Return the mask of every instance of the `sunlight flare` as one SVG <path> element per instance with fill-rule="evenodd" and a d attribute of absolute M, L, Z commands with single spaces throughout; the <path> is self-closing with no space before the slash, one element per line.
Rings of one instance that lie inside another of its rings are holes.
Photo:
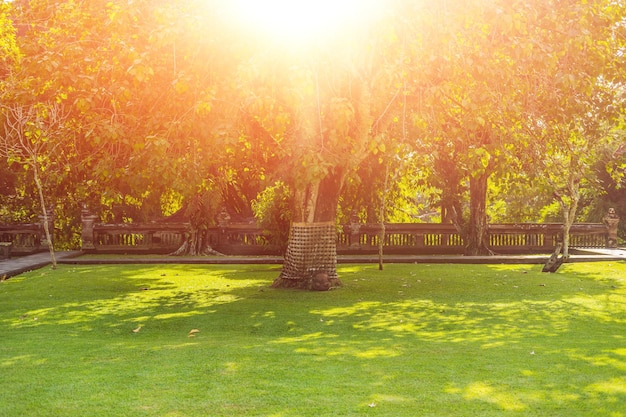
<path fill-rule="evenodd" d="M 303 0 L 299 1 L 287 0 L 234 0 L 229 3 L 229 14 L 233 19 L 246 28 L 249 33 L 267 36 L 278 41 L 293 44 L 324 39 L 335 34 L 339 31 L 365 24 L 376 15 L 381 6 L 380 1 L 368 0 Z"/>

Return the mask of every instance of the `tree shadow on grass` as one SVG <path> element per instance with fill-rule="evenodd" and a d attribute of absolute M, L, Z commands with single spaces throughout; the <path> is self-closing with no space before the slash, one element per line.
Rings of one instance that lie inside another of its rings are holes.
<path fill-rule="evenodd" d="M 212 387 L 211 406 L 227 409 L 237 401 L 245 414 L 282 395 L 289 399 L 274 405 L 278 412 L 307 415 L 307 410 L 341 406 L 342 412 L 365 413 L 373 405 L 389 413 L 408 408 L 423 415 L 520 414 L 543 415 L 576 409 L 575 415 L 595 415 L 599 412 L 619 414 L 619 404 L 626 400 L 626 355 L 623 331 L 626 316 L 624 266 L 607 266 L 601 275 L 591 267 L 567 266 L 558 274 L 541 274 L 537 266 L 467 266 L 462 269 L 423 265 L 388 266 L 383 273 L 368 265 L 340 266 L 344 288 L 324 294 L 268 288 L 276 274 L 276 267 L 190 266 L 75 267 L 46 276 L 29 275 L 20 285 L 29 286 L 31 298 L 17 301 L 1 312 L 0 326 L 19 331 L 35 327 L 59 338 L 74 334 L 88 339 L 95 333 L 109 335 L 110 346 L 99 346 L 87 360 L 92 366 L 111 365 L 111 345 L 119 356 L 155 355 L 169 358 L 200 384 Z M 169 374 L 174 382 L 184 376 L 155 362 L 153 373 Z M 309 396 L 304 400 L 288 397 L 296 385 Z M 24 351 L 28 361 L 37 360 L 37 356 Z M 456 414 L 452 410 L 460 404 L 464 408 Z"/>
<path fill-rule="evenodd" d="M 420 378 L 421 372 L 447 375 L 447 382 L 439 388 L 452 397 L 502 411 L 527 413 L 570 407 L 585 415 L 617 411 L 625 399 L 626 350 L 619 348 L 625 341 L 623 330 L 626 317 L 624 267 L 612 271 L 606 265 L 604 273 L 572 267 L 559 274 L 545 275 L 532 268 L 482 266 L 465 268 L 463 277 L 453 276 L 443 267 L 416 269 L 387 282 L 381 289 L 374 273 L 355 270 L 352 280 L 343 277 L 347 292 L 358 287 L 361 298 L 351 303 L 313 308 L 310 312 L 320 318 L 321 329 L 314 332 L 279 338 L 271 343 L 292 345 L 295 352 L 326 357 L 347 356 L 373 360 L 390 359 L 398 364 L 396 374 L 400 379 L 406 372 L 401 369 L 419 369 L 413 377 Z M 425 359 L 405 360 L 420 355 Z"/>
<path fill-rule="evenodd" d="M 212 268 L 173 266 L 149 266 L 127 265 L 122 268 L 111 266 L 61 268 L 57 271 L 31 273 L 10 282 L 12 289 L 21 286 L 20 290 L 28 292 L 27 300 L 4 307 L 0 324 L 15 328 L 52 326 L 60 329 L 67 328 L 72 331 L 114 328 L 127 328 L 152 320 L 163 322 L 178 317 L 187 317 L 213 311 L 214 306 L 239 300 L 242 295 L 233 294 L 239 289 L 246 288 L 251 292 L 250 286 L 268 284 L 262 279 L 235 279 L 236 271 Z"/>

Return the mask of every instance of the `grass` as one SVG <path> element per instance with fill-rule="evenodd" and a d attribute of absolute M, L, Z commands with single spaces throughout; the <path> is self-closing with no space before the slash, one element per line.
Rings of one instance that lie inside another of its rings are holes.
<path fill-rule="evenodd" d="M 518 416 L 626 416 L 626 264 L 616 263 L 567 264 L 555 274 L 541 274 L 539 265 L 387 265 L 381 273 L 375 265 L 340 265 L 344 288 L 326 293 L 275 290 L 268 287 L 279 271 L 277 266 L 172 265 L 78 266 L 62 265 L 56 270 L 38 270 L 0 283 L 0 416 Z"/>

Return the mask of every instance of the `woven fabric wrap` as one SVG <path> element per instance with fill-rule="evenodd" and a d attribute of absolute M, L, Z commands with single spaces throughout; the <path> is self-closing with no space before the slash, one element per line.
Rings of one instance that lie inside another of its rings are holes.
<path fill-rule="evenodd" d="M 281 276 L 281 278 L 288 279 L 309 279 L 318 273 L 324 273 L 328 274 L 329 279 L 337 279 L 336 265 L 337 261 L 336 245 L 337 233 L 334 223 L 292 223 L 290 231 L 289 242 Z"/>

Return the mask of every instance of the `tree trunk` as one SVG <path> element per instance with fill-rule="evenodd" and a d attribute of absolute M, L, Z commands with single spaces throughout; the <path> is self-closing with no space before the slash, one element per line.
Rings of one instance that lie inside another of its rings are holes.
<path fill-rule="evenodd" d="M 575 220 L 580 199 L 580 184 L 581 180 L 580 175 L 576 173 L 576 170 L 572 170 L 569 175 L 567 185 L 567 189 L 568 193 L 567 198 L 561 191 L 555 191 L 555 195 L 562 209 L 564 218 L 563 231 L 563 247 L 562 252 L 565 263 L 569 257 L 570 235 L 571 228 Z"/>
<path fill-rule="evenodd" d="M 579 203 L 580 197 L 577 192 L 569 197 L 571 197 L 571 201 L 569 205 L 563 203 L 562 207 L 564 215 L 563 236 L 563 250 L 562 248 L 563 257 L 566 261 L 569 257 L 570 235 L 570 231 L 576 217 L 577 208 Z"/>
<path fill-rule="evenodd" d="M 214 250 L 209 243 L 205 230 L 192 230 L 180 247 L 174 252 L 169 255 L 172 256 L 207 256 L 211 255 L 224 256 L 223 254 Z"/>
<path fill-rule="evenodd" d="M 480 255 L 489 255 L 493 254 L 489 247 L 488 223 L 486 212 L 487 189 L 489 173 L 484 172 L 476 176 L 470 176 L 470 217 L 468 225 L 468 230 L 466 238 L 466 243 L 465 255 L 475 256 Z"/>
<path fill-rule="evenodd" d="M 218 211 L 219 204 L 217 202 L 222 201 L 221 195 L 211 189 L 203 193 L 199 193 L 195 195 L 186 203 L 184 207 L 169 217 L 166 221 L 189 222 L 191 230 L 179 248 L 174 252 L 169 255 L 174 256 L 204 256 L 213 255 L 224 256 L 212 248 L 208 230 L 216 220 L 219 226 L 222 220 L 226 226 L 231 217 L 222 205 L 222 211 Z"/>
<path fill-rule="evenodd" d="M 462 179 L 457 167 L 455 161 L 447 157 L 437 157 L 435 160 L 435 174 L 438 180 L 441 191 L 441 223 L 446 224 L 453 224 L 459 233 L 464 234 L 465 224 L 463 216 L 463 211 L 461 194 L 462 194 L 461 185 Z"/>
<path fill-rule="evenodd" d="M 274 288 L 296 288 L 318 290 L 327 290 L 340 285 L 336 269 L 337 258 L 336 247 L 336 213 L 340 191 L 343 185 L 344 176 L 341 171 L 331 173 L 320 181 L 310 183 L 294 192 L 295 197 L 293 215 L 288 244 L 282 271 L 280 275 L 273 283 Z"/>
<path fill-rule="evenodd" d="M 441 208 L 442 217 L 441 224 L 452 224 L 459 235 L 465 237 L 467 234 L 467 226 L 463 214 L 463 209 L 459 197 L 457 193 L 451 193 L 445 190 L 442 190 L 443 194 L 442 193 Z"/>
<path fill-rule="evenodd" d="M 385 171 L 385 175 L 384 182 L 381 199 L 380 208 L 380 217 L 379 219 L 381 228 L 379 233 L 378 242 L 378 261 L 379 269 L 381 272 L 384 268 L 383 261 L 384 242 L 386 234 L 385 221 L 386 205 L 386 201 L 388 190 L 389 163 L 387 163 Z"/>
<path fill-rule="evenodd" d="M 561 253 L 563 247 L 563 243 L 558 243 L 555 250 L 546 263 L 542 269 L 542 273 L 543 272 L 555 273 L 558 269 L 566 259 L 564 256 L 558 257 Z"/>
<path fill-rule="evenodd" d="M 56 269 L 57 265 L 53 242 L 51 234 L 49 228 L 49 218 L 45 202 L 43 190 L 43 186 L 39 177 L 37 168 L 36 164 L 32 164 L 33 168 L 34 177 L 34 181 L 36 185 L 39 197 L 42 210 L 43 220 L 43 226 L 48 248 L 50 255 L 51 261 L 51 265 L 52 269 Z"/>

